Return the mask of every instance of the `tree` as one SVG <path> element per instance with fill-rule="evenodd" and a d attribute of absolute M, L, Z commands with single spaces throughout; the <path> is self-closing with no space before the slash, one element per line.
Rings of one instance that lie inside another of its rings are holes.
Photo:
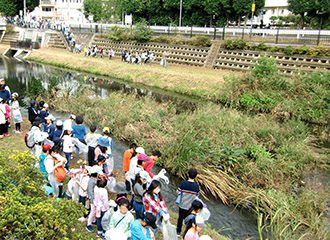
<path fill-rule="evenodd" d="M 313 1 L 307 0 L 288 0 L 288 9 L 295 14 L 301 15 L 300 16 L 300 27 L 303 28 L 304 26 L 304 19 L 305 13 L 312 9 L 311 6 L 311 2 Z"/>
<path fill-rule="evenodd" d="M 0 0 L 0 11 L 3 16 L 13 16 L 17 14 L 17 8 L 16 1 L 10 0 Z"/>
<path fill-rule="evenodd" d="M 240 26 L 242 17 L 244 16 L 246 21 L 249 18 L 247 17 L 252 17 L 252 6 L 253 0 L 233 0 L 233 6 L 234 12 L 237 17 L 237 22 Z M 255 0 L 255 10 L 254 15 L 258 15 L 263 7 L 265 6 L 265 0 Z"/>
<path fill-rule="evenodd" d="M 182 24 L 183 26 L 187 25 L 192 26 L 222 26 L 233 20 L 240 21 L 243 16 L 251 16 L 251 8 L 253 0 L 183 0 Z M 114 8 L 118 16 L 122 16 L 124 14 L 133 14 L 133 22 L 139 22 L 145 19 L 149 25 L 157 24 L 160 25 L 179 25 L 180 0 L 172 1 L 174 0 L 112 0 L 114 3 Z M 256 14 L 258 14 L 265 4 L 265 0 L 256 0 Z"/>
<path fill-rule="evenodd" d="M 24 2 L 24 0 L 0 0 L 0 11 L 2 15 L 7 16 L 14 16 L 18 14 L 19 14 L 19 10 L 23 10 Z M 39 0 L 26 0 L 26 9 L 28 9 L 31 11 L 32 11 L 36 8 L 35 7 L 39 5 Z"/>
<path fill-rule="evenodd" d="M 289 0 L 288 2 L 289 4 L 288 9 L 295 14 L 299 15 L 300 17 L 300 27 L 303 28 L 305 24 L 309 22 L 311 27 L 318 28 L 325 28 L 329 27 L 330 19 L 330 0 Z"/>
<path fill-rule="evenodd" d="M 84 14 L 87 19 L 90 16 L 88 15 L 93 15 L 93 18 L 94 22 L 97 22 L 101 20 L 102 18 L 103 9 L 102 5 L 102 1 L 100 0 L 85 0 L 84 3 Z"/>
<path fill-rule="evenodd" d="M 35 7 L 39 5 L 39 0 L 26 0 L 26 6 L 27 10 L 33 11 L 35 8 Z M 24 2 L 24 0 L 17 0 L 17 4 L 18 10 L 23 10 Z"/>
<path fill-rule="evenodd" d="M 115 0 L 110 0 L 106 2 L 104 2 L 102 16 L 102 20 L 107 21 L 105 22 L 116 23 L 119 21 L 119 16 L 121 15 L 118 15 L 115 9 Z"/>

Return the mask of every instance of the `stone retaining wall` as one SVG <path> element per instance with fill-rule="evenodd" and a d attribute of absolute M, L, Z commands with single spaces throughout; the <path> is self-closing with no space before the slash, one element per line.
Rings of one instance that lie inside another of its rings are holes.
<path fill-rule="evenodd" d="M 210 48 L 202 48 L 191 46 L 184 46 L 174 45 L 155 43 L 143 43 L 123 42 L 114 41 L 96 36 L 93 41 L 93 45 L 97 45 L 99 48 L 103 47 L 108 50 L 110 47 L 116 51 L 116 56 L 121 56 L 121 52 L 124 48 L 127 50 L 137 51 L 141 52 L 148 49 L 150 53 L 153 52 L 155 53 L 156 61 L 160 61 L 162 52 L 165 51 L 167 52 L 167 61 L 170 63 L 182 64 L 186 64 L 194 66 L 203 66 L 208 56 Z"/>
<path fill-rule="evenodd" d="M 249 51 L 242 51 L 232 50 L 220 49 L 214 63 L 213 64 L 213 68 L 218 69 L 227 69 L 243 71 L 247 71 L 255 66 L 254 65 L 261 56 L 266 55 L 271 57 L 275 59 L 279 72 L 291 74 L 295 71 L 299 70 L 306 71 L 310 72 L 315 70 L 324 71 L 330 70 L 330 57 L 313 57 L 305 55 L 294 55 L 290 56 L 278 53 L 263 52 Z"/>
<path fill-rule="evenodd" d="M 292 74 L 295 70 L 312 71 L 316 70 L 325 71 L 330 70 L 330 57 L 313 57 L 305 55 L 297 55 L 289 56 L 279 53 L 232 50 L 228 50 L 221 48 L 201 48 L 193 46 L 179 45 L 173 45 L 157 43 L 146 43 L 120 42 L 107 39 L 99 35 L 95 35 L 93 42 L 99 48 L 103 47 L 107 49 L 111 47 L 116 51 L 116 56 L 120 56 L 123 48 L 127 50 L 137 51 L 141 52 L 147 49 L 151 52 L 154 52 L 156 57 L 156 61 L 160 61 L 162 52 L 166 50 L 168 55 L 167 59 L 169 63 L 184 64 L 202 67 L 208 65 L 212 68 L 217 69 L 224 69 L 242 71 L 247 71 L 252 68 L 261 56 L 267 55 L 275 59 L 279 72 L 287 74 Z"/>

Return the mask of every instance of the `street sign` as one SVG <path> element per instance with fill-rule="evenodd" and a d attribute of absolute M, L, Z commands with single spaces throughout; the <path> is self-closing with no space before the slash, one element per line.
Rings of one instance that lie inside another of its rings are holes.
<path fill-rule="evenodd" d="M 252 5 L 252 12 L 255 12 L 255 6 L 256 6 L 254 2 Z"/>
<path fill-rule="evenodd" d="M 132 14 L 128 14 L 130 15 L 125 15 L 125 24 L 128 25 L 132 24 Z"/>

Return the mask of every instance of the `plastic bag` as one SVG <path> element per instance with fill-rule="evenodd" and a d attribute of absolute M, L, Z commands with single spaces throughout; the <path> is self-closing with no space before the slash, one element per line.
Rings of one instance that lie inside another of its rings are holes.
<path fill-rule="evenodd" d="M 176 226 L 175 226 L 168 221 L 166 222 L 163 220 L 160 226 L 163 234 L 163 240 L 176 240 L 178 239 L 177 235 Z"/>
<path fill-rule="evenodd" d="M 166 184 L 169 184 L 169 180 L 167 176 L 165 174 L 167 173 L 165 169 L 163 169 L 156 175 L 155 175 L 153 179 L 159 180 L 162 179 L 164 180 Z"/>
<path fill-rule="evenodd" d="M 78 139 L 74 138 L 73 142 L 75 146 L 79 149 L 79 153 L 83 153 L 82 152 L 88 153 L 88 146 L 80 141 Z"/>
<path fill-rule="evenodd" d="M 52 148 L 54 146 L 54 142 L 48 139 L 45 139 L 43 142 L 44 146 L 45 144 L 49 144 Z"/>
<path fill-rule="evenodd" d="M 205 207 L 203 207 L 203 208 L 199 214 L 197 215 L 199 215 L 205 220 L 203 221 L 208 221 L 210 217 L 210 215 L 211 215 L 209 210 Z"/>
<path fill-rule="evenodd" d="M 107 188 L 108 188 L 110 192 L 115 192 L 114 189 L 115 184 L 116 186 L 116 179 L 113 177 L 109 177 L 107 183 Z"/>
<path fill-rule="evenodd" d="M 110 208 L 103 216 L 101 220 L 101 224 L 103 229 L 106 231 L 110 229 L 110 224 L 111 218 L 114 212 L 114 209 L 112 208 Z"/>
<path fill-rule="evenodd" d="M 14 109 L 12 112 L 14 122 L 17 123 L 19 123 L 23 121 L 22 118 L 22 117 L 21 113 L 19 109 Z"/>
<path fill-rule="evenodd" d="M 120 229 L 116 228 L 112 228 L 112 229 L 107 230 L 105 234 L 105 239 L 108 240 L 127 240 L 128 236 Z"/>

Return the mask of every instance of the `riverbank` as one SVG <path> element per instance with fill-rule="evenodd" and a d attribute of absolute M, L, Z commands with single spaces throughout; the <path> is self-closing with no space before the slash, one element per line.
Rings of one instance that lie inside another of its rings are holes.
<path fill-rule="evenodd" d="M 180 65 L 170 65 L 166 69 L 157 64 L 143 66 L 122 63 L 118 57 L 111 60 L 104 58 L 86 58 L 82 54 L 73 54 L 67 51 L 47 48 L 32 52 L 27 59 L 36 62 L 73 70 L 121 79 L 121 81 L 137 83 L 145 86 L 185 95 L 218 103 L 228 107 L 249 112 L 253 114 L 264 113 L 273 115 L 280 120 L 292 118 L 297 118 L 312 124 L 329 125 L 330 109 L 327 98 L 330 90 L 330 72 L 317 72 L 309 73 L 299 72 L 289 77 L 278 73 L 274 59 L 261 58 L 255 68 L 246 73 L 210 69 Z"/>
<path fill-rule="evenodd" d="M 47 48 L 32 52 L 32 54 L 26 59 L 45 64 L 62 67 L 69 69 L 121 79 L 130 82 L 138 83 L 147 86 L 158 88 L 192 96 L 198 96 L 207 99 L 211 99 L 212 95 L 218 87 L 224 83 L 224 77 L 229 76 L 234 73 L 230 71 L 222 70 L 217 70 L 181 65 L 169 65 L 166 69 L 156 63 L 144 66 L 131 64 L 124 64 L 118 57 L 111 60 L 91 57 L 85 58 L 83 54 L 73 54 L 65 50 L 58 50 Z M 242 75 L 242 73 L 235 72 L 235 75 Z"/>

